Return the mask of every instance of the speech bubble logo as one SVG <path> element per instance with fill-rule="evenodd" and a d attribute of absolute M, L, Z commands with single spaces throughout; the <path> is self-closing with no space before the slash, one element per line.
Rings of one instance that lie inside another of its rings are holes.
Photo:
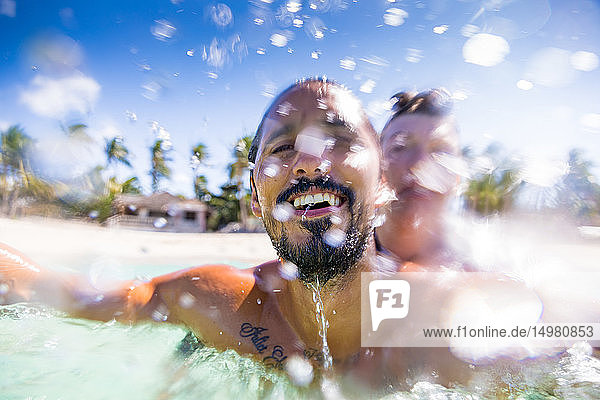
<path fill-rule="evenodd" d="M 410 288 L 409 282 L 402 280 L 374 280 L 369 283 L 369 294 L 372 325 L 372 330 L 377 331 L 381 322 L 386 319 L 401 319 L 406 317 L 409 310 Z"/>

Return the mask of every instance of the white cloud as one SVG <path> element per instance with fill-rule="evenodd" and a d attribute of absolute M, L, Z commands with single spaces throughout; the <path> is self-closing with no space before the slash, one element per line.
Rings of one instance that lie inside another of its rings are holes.
<path fill-rule="evenodd" d="M 71 76 L 62 78 L 54 78 L 38 75 L 31 82 L 28 88 L 22 91 L 20 97 L 21 102 L 28 106 L 31 111 L 39 115 L 56 118 L 61 118 L 72 112 L 85 113 L 91 110 L 98 98 L 101 87 L 93 78 L 80 74 L 76 74 Z"/>
<path fill-rule="evenodd" d="M 12 125 L 6 121 L 0 120 L 0 131 L 4 131 L 10 127 Z"/>

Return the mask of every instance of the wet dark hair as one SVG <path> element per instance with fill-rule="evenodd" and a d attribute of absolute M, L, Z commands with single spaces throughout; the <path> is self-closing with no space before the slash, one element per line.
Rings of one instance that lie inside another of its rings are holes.
<path fill-rule="evenodd" d="M 393 103 L 392 108 L 392 114 L 391 120 L 401 115 L 415 113 L 421 113 L 434 116 L 442 116 L 447 115 L 452 111 L 453 103 L 450 93 L 445 89 L 441 88 L 437 88 L 415 94 L 411 92 L 399 92 L 390 97 Z"/>
<path fill-rule="evenodd" d="M 351 94 L 350 90 L 338 83 L 325 77 L 317 77 L 298 80 L 283 91 L 275 98 L 264 114 L 258 127 L 248 153 L 248 160 L 251 164 L 256 162 L 259 145 L 262 138 L 262 128 L 267 116 L 272 109 L 274 105 L 278 104 L 281 98 L 293 90 L 302 89 L 313 92 L 325 94 L 330 87 L 338 88 Z M 377 142 L 377 135 L 368 118 L 364 112 L 362 118 L 364 123 L 363 127 L 367 129 Z"/>

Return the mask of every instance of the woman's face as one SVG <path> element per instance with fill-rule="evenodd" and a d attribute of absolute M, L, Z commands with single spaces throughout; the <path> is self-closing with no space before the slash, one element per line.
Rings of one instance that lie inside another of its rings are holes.
<path fill-rule="evenodd" d="M 457 157 L 458 151 L 457 134 L 453 118 L 446 116 L 435 116 L 422 113 L 415 113 L 398 116 L 389 122 L 382 132 L 383 169 L 385 177 L 390 187 L 394 190 L 399 203 L 395 204 L 404 209 L 430 207 L 443 204 L 447 196 L 452 192 L 457 182 L 456 168 L 459 161 Z"/>

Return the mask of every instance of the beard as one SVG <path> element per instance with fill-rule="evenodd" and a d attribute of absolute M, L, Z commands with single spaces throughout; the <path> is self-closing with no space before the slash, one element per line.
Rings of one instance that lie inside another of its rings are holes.
<path fill-rule="evenodd" d="M 320 178 L 315 181 L 309 181 L 302 177 L 298 183 L 280 195 L 277 202 L 285 201 L 293 191 L 302 192 L 313 186 L 320 189 L 336 190 L 347 196 L 350 218 L 342 242 L 338 244 L 335 240 L 331 239 L 333 224 L 329 216 L 311 220 L 300 221 L 301 228 L 310 234 L 307 240 L 302 243 L 295 243 L 289 238 L 285 226 L 274 218 L 268 212 L 263 219 L 265 228 L 279 257 L 296 265 L 299 279 L 308 284 L 318 283 L 322 285 L 336 278 L 343 276 L 352 271 L 362 258 L 373 232 L 372 222 L 362 204 L 357 205 L 354 199 L 354 193 L 349 189 L 336 184 L 326 179 Z"/>

